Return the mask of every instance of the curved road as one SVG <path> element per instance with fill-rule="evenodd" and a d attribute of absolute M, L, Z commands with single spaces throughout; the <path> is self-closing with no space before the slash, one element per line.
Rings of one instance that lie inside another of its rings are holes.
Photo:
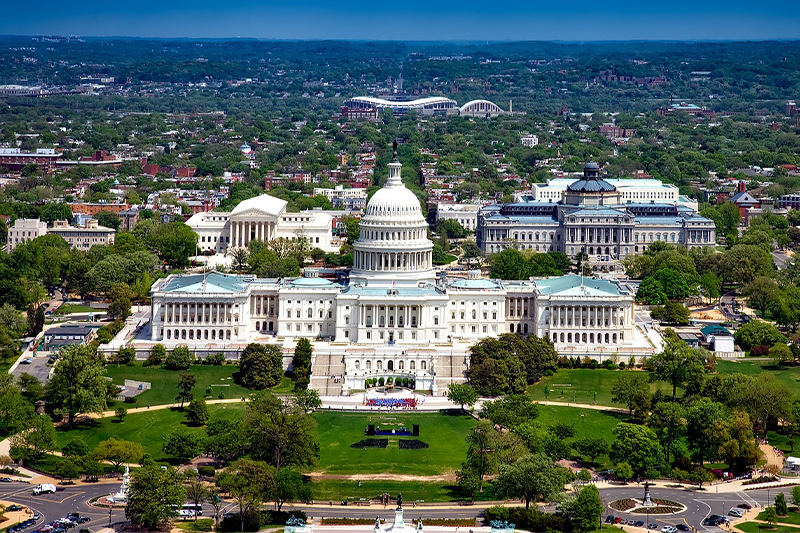
<path fill-rule="evenodd" d="M 95 531 L 114 522 L 124 521 L 124 509 L 107 510 L 89 506 L 90 498 L 110 494 L 118 489 L 117 483 L 103 483 L 62 487 L 54 494 L 31 496 L 32 485 L 23 483 L 1 483 L 0 488 L 0 499 L 31 507 L 42 515 L 42 522 L 46 523 L 72 512 L 77 512 L 92 519 L 86 526 Z M 648 522 L 657 524 L 659 529 L 665 525 L 684 523 L 701 531 L 712 533 L 721 532 L 719 528 L 701 526 L 702 520 L 710 514 L 727 514 L 727 510 L 742 503 L 764 506 L 768 502 L 772 502 L 779 491 L 790 496 L 791 487 L 746 491 L 717 493 L 714 486 L 700 492 L 685 489 L 652 487 L 651 492 L 652 497 L 678 501 L 688 508 L 683 512 L 668 516 L 651 515 Z M 373 518 L 378 515 L 388 518 L 392 513 L 392 506 L 373 505 L 368 507 L 314 505 L 314 506 L 297 505 L 312 517 L 344 517 Z M 431 518 L 478 518 L 486 507 L 480 503 L 469 506 L 421 506 L 409 509 L 409 516 L 414 515 Z M 642 498 L 643 487 L 632 484 L 626 486 L 601 488 L 601 496 L 606 507 L 611 500 L 623 498 Z M 607 509 L 606 514 L 613 514 L 628 519 L 632 518 L 646 520 L 646 516 L 622 513 Z M 208 506 L 203 516 L 212 516 L 213 510 Z M 224 510 L 235 510 L 234 504 L 228 504 Z"/>

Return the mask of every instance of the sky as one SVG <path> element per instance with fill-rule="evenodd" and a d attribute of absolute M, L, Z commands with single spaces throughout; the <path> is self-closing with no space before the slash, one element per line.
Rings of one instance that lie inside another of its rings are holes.
<path fill-rule="evenodd" d="M 34 2 L 9 1 L 0 18 L 0 34 L 13 35 L 56 34 L 60 35 L 156 37 L 296 39 L 513 41 L 520 40 L 555 40 L 578 41 L 607 40 L 748 40 L 800 38 L 800 9 L 796 3 L 788 0 L 636 0 L 618 0 L 460 1 L 387 0 L 338 2 L 329 0 L 251 0 L 247 2 L 228 0 L 86 0 L 74 1 L 38 0 Z"/>

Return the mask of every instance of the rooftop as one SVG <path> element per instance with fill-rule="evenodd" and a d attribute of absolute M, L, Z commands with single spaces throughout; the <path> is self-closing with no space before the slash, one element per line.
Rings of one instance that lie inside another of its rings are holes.
<path fill-rule="evenodd" d="M 546 295 L 581 296 L 602 296 L 628 294 L 621 290 L 617 284 L 608 280 L 578 276 L 570 273 L 570 275 L 535 280 L 536 285 L 540 293 Z"/>

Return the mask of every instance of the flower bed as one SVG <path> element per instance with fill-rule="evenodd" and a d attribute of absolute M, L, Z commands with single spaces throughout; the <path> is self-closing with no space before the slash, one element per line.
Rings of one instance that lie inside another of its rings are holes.
<path fill-rule="evenodd" d="M 653 502 L 657 505 L 646 508 L 640 500 L 627 498 L 613 501 L 608 506 L 619 512 L 626 512 L 634 514 L 671 514 L 680 512 L 686 509 L 682 504 L 669 500 L 653 498 Z"/>

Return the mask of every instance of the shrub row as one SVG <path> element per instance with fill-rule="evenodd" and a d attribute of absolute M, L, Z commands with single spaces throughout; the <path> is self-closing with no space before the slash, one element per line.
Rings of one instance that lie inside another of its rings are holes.
<path fill-rule="evenodd" d="M 476 526 L 476 519 L 460 518 L 438 518 L 436 519 L 422 519 L 423 526 L 434 526 L 457 527 L 472 527 Z M 413 518 L 412 523 L 416 524 L 418 520 Z"/>
<path fill-rule="evenodd" d="M 394 384 L 394 385 L 413 389 L 415 386 L 415 381 L 413 378 L 399 377 L 396 380 L 391 377 L 386 378 L 382 377 L 378 378 L 370 378 L 365 380 L 365 388 L 370 388 L 374 387 Z"/>
<path fill-rule="evenodd" d="M 375 520 L 367 518 L 346 518 L 343 517 L 339 518 L 324 518 L 319 522 L 323 525 L 373 525 L 375 522 Z"/>
<path fill-rule="evenodd" d="M 292 511 L 286 511 L 264 510 L 245 514 L 244 531 L 257 531 L 264 526 L 271 525 L 282 525 L 286 523 L 291 516 L 307 520 L 307 516 L 305 512 L 294 508 Z M 241 531 L 241 522 L 239 513 L 234 513 L 223 518 L 220 524 L 219 531 L 224 532 L 237 532 Z"/>
<path fill-rule="evenodd" d="M 571 531 L 571 526 L 568 519 L 558 515 L 545 513 L 535 509 L 527 509 L 520 507 L 512 507 L 494 506 L 485 510 L 483 515 L 485 523 L 488 524 L 494 520 L 505 520 L 514 524 L 519 528 L 534 531 Z"/>
<path fill-rule="evenodd" d="M 351 443 L 351 448 L 388 448 L 388 439 L 364 439 L 360 441 L 352 444 Z"/>
<path fill-rule="evenodd" d="M 399 449 L 425 449 L 430 448 L 428 444 L 422 441 L 415 439 L 400 439 L 399 442 Z"/>
<path fill-rule="evenodd" d="M 627 365 L 623 360 L 617 364 L 610 358 L 605 360 L 601 363 L 587 356 L 583 358 L 562 356 L 558 360 L 558 366 L 561 368 L 589 368 L 593 369 L 598 368 L 604 368 L 610 370 L 623 369 L 630 365 L 630 361 Z"/>

